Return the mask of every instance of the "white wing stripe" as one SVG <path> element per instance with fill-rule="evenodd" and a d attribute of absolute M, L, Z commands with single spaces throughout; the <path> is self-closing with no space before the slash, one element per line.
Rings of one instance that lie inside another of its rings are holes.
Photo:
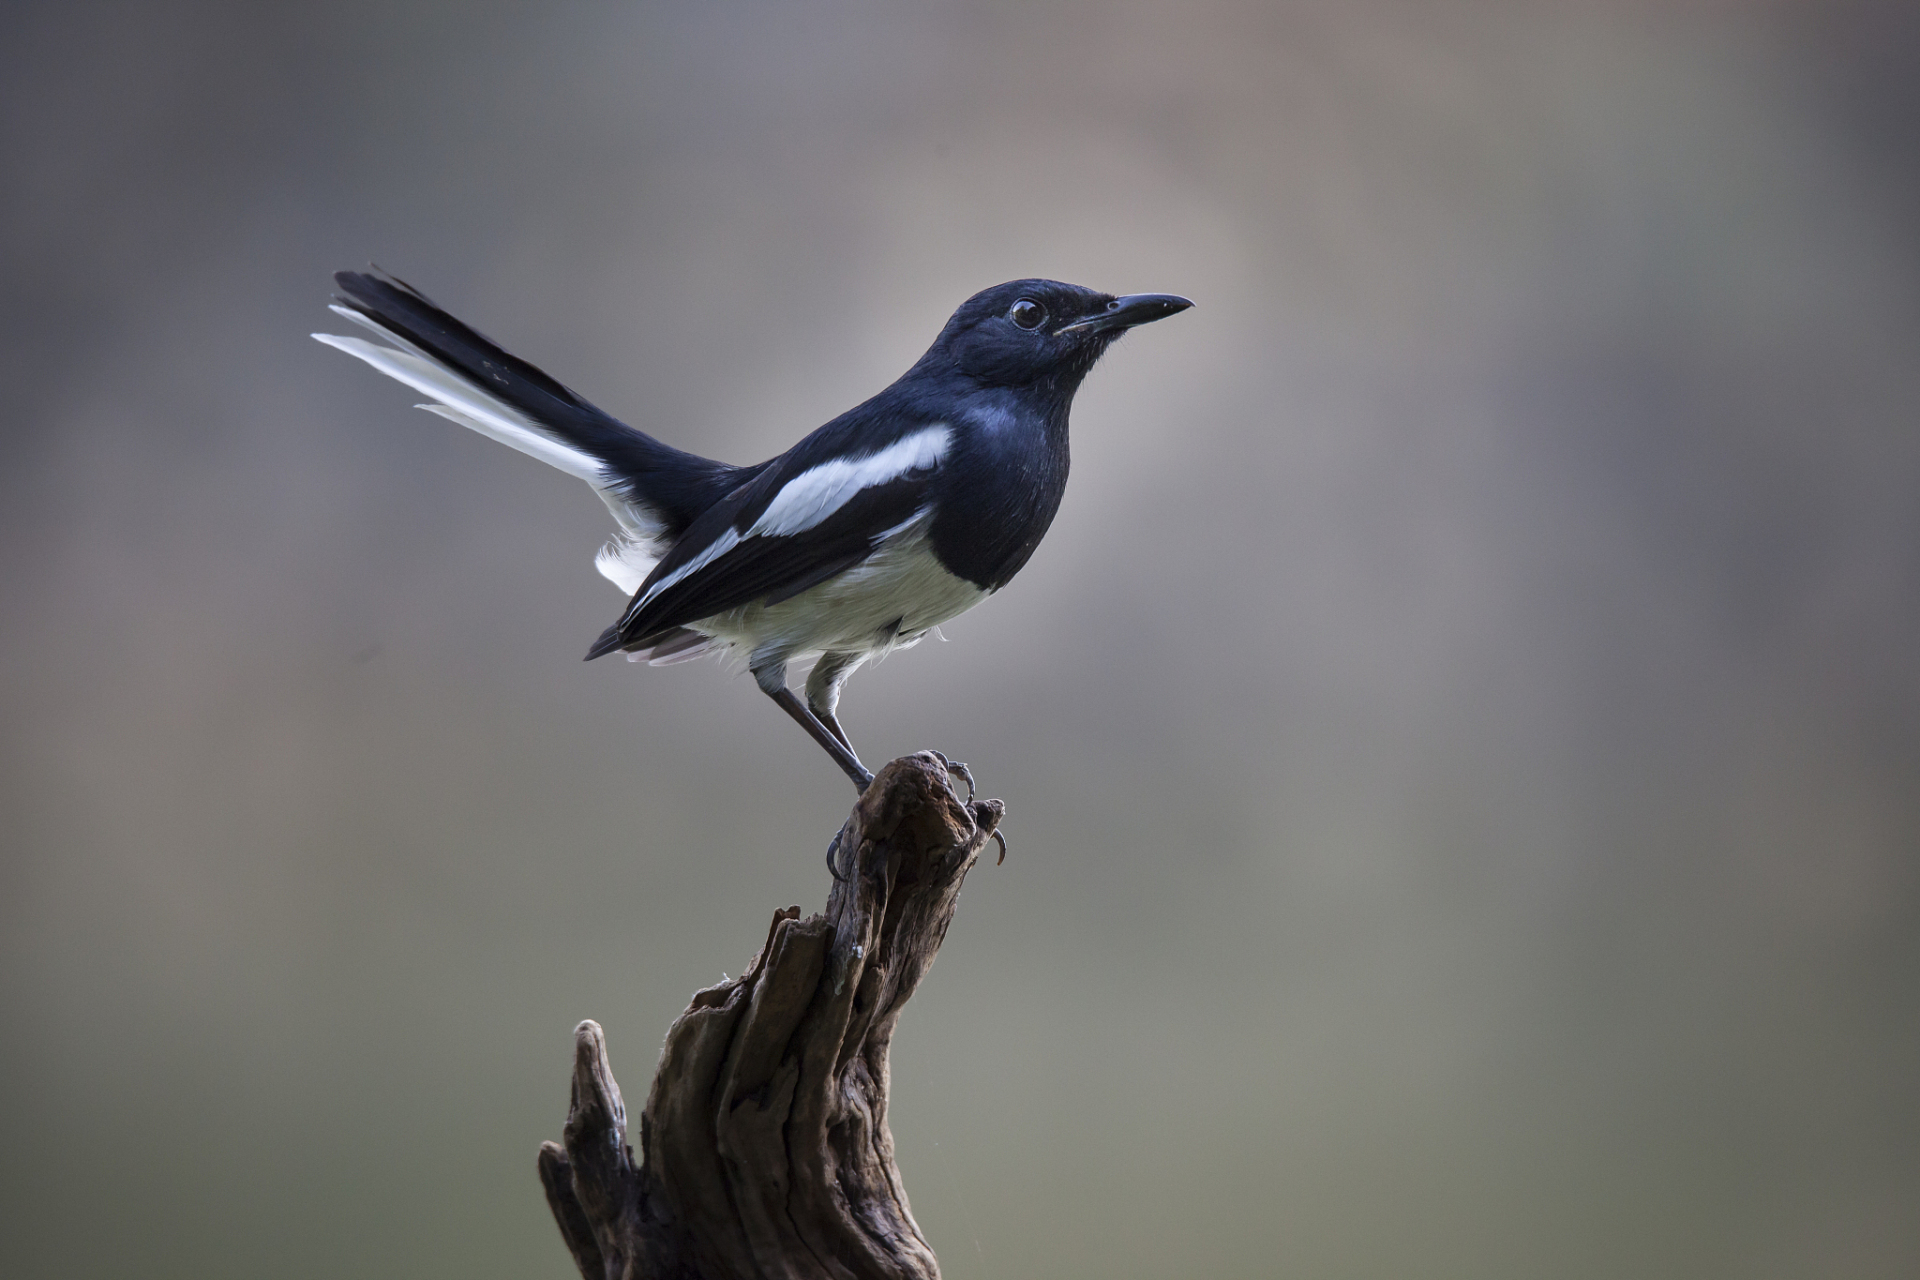
<path fill-rule="evenodd" d="M 950 428 L 938 423 L 907 436 L 876 453 L 860 459 L 834 459 L 805 471 L 785 484 L 747 534 L 783 536 L 802 532 L 823 522 L 861 490 L 895 480 L 913 470 L 934 468 L 944 459 L 950 439 Z"/>
<path fill-rule="evenodd" d="M 630 618 L 638 614 L 644 606 L 672 585 L 703 568 L 731 550 L 741 542 L 741 536 L 729 525 L 722 534 L 691 560 L 660 579 L 641 597 L 634 602 L 627 612 L 626 617 Z"/>
<path fill-rule="evenodd" d="M 914 470 L 936 467 L 944 458 L 951 440 L 950 427 L 939 423 L 914 433 L 867 457 L 856 459 L 833 459 L 791 478 L 743 536 L 730 527 L 692 559 L 660 579 L 627 611 L 631 618 L 660 593 L 728 553 L 747 538 L 755 536 L 790 536 L 819 525 L 863 489 L 890 482 Z"/>

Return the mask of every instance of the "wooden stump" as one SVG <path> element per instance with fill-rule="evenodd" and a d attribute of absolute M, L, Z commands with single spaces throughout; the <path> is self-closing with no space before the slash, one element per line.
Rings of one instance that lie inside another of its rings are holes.
<path fill-rule="evenodd" d="M 840 863 L 851 870 L 832 887 L 826 913 L 802 920 L 797 906 L 776 912 L 762 950 L 741 977 L 698 992 L 670 1029 L 642 1117 L 637 1161 L 600 1026 L 589 1020 L 577 1027 L 572 1101 L 562 1144 L 543 1143 L 538 1168 L 562 1236 L 587 1280 L 757 1280 L 774 1277 L 891 1280 L 937 1278 L 939 1265 L 911 1216 L 886 1120 L 889 1048 L 895 1022 L 943 942 L 964 878 L 1005 813 L 1001 802 L 960 800 L 939 757 L 924 752 L 884 766 L 839 833 Z"/>

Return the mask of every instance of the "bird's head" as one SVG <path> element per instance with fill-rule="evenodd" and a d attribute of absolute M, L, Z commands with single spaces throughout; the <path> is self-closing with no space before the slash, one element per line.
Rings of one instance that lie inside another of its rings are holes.
<path fill-rule="evenodd" d="M 948 364 L 979 384 L 1004 387 L 1038 386 L 1070 395 L 1112 341 L 1129 328 L 1176 314 L 1193 305 L 1187 298 L 1165 294 L 1112 295 L 1079 286 L 1043 279 L 1026 279 L 1006 283 L 975 294 L 954 313 L 923 361 Z"/>

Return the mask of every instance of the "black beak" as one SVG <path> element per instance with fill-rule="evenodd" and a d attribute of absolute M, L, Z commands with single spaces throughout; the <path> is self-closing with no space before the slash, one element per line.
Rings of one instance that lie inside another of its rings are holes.
<path fill-rule="evenodd" d="M 1106 304 L 1104 308 L 1061 327 L 1056 333 L 1098 333 L 1118 331 L 1166 318 L 1189 308 L 1193 305 L 1188 298 L 1168 294 L 1132 294 L 1116 298 Z"/>

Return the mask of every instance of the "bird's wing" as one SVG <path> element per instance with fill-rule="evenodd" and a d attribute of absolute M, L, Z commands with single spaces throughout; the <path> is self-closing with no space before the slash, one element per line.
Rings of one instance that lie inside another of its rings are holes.
<path fill-rule="evenodd" d="M 829 452 L 830 440 L 805 442 L 702 516 L 669 551 L 638 590 L 624 616 L 600 638 L 588 656 L 642 646 L 657 634 L 758 600 L 777 604 L 865 560 L 891 535 L 910 525 L 925 512 L 929 485 L 949 450 L 951 427 L 933 422 L 894 433 L 890 442 L 848 452 Z"/>
<path fill-rule="evenodd" d="M 673 449 L 608 415 L 529 362 L 517 358 L 440 308 L 403 281 L 377 274 L 341 271 L 334 277 L 340 292 L 331 310 L 392 344 L 388 346 L 355 337 L 315 333 L 314 338 L 356 357 L 433 399 L 421 407 L 489 436 L 587 481 L 602 497 L 631 538 L 663 548 L 680 536 L 703 510 L 755 473 Z"/>

